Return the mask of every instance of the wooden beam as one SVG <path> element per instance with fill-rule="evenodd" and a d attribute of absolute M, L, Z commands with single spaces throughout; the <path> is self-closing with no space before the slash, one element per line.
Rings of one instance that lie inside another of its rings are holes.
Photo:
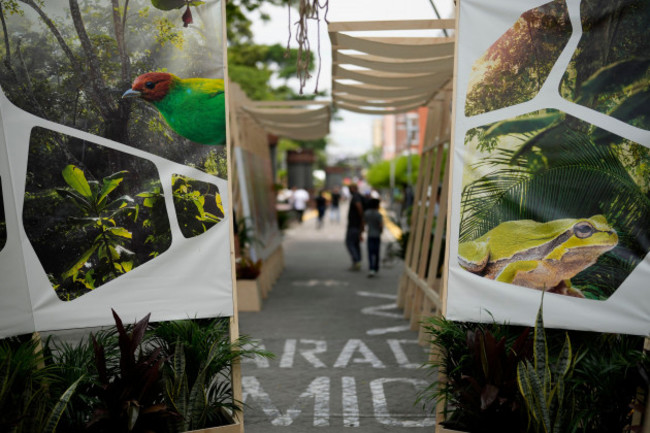
<path fill-rule="evenodd" d="M 287 100 L 283 101 L 251 101 L 247 102 L 246 106 L 263 108 L 280 107 L 293 107 L 314 105 L 323 106 L 327 106 L 332 104 L 331 100 L 322 101 L 322 100 Z"/>
<path fill-rule="evenodd" d="M 432 45 L 449 43 L 453 43 L 456 39 L 452 37 L 363 37 L 364 40 L 389 44 L 419 45 Z"/>
<path fill-rule="evenodd" d="M 428 30 L 451 29 L 456 29 L 456 19 L 441 19 L 439 20 L 408 20 L 386 21 L 368 21 L 346 22 L 332 22 L 328 24 L 328 32 L 357 31 L 373 31 L 396 30 Z"/>

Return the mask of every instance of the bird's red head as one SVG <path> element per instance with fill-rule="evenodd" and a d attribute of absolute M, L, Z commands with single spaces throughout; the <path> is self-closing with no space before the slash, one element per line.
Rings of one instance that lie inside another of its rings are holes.
<path fill-rule="evenodd" d="M 128 93 L 136 95 L 149 102 L 154 102 L 162 100 L 168 93 L 173 83 L 174 77 L 171 73 L 155 72 L 150 72 L 138 76 L 134 81 L 131 88 L 132 92 L 127 91 L 124 96 Z"/>

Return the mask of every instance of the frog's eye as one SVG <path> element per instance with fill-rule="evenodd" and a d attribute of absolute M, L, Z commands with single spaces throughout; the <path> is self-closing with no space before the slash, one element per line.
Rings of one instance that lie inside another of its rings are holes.
<path fill-rule="evenodd" d="M 586 222 L 581 222 L 576 224 L 574 227 L 574 232 L 577 237 L 583 239 L 591 236 L 595 231 L 594 227 L 588 222 L 584 221 Z"/>

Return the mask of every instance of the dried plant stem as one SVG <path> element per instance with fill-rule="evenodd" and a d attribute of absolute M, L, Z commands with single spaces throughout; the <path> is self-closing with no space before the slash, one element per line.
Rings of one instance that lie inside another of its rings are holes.
<path fill-rule="evenodd" d="M 295 40 L 298 44 L 297 61 L 297 76 L 300 82 L 300 92 L 301 96 L 307 81 L 312 76 L 309 72 L 310 65 L 312 58 L 310 44 L 308 36 L 309 20 L 315 20 L 317 24 L 318 35 L 317 36 L 318 70 L 314 94 L 318 92 L 318 81 L 321 69 L 320 40 L 320 32 L 321 10 L 324 11 L 323 19 L 327 22 L 327 14 L 329 6 L 329 0 L 299 0 L 299 19 L 295 22 L 296 30 Z M 287 47 L 287 55 L 289 54 L 291 34 L 291 29 L 289 28 L 289 40 Z M 291 26 L 291 13 L 290 15 L 291 0 L 288 1 L 289 13 L 289 27 Z"/>

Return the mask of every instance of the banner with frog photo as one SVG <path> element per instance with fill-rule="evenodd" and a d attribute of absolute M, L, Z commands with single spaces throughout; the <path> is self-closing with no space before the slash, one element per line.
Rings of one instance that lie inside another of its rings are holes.
<path fill-rule="evenodd" d="M 3 1 L 0 7 L 4 36 L 0 49 L 2 64 L 0 71 L 0 177 L 1 183 L 0 232 L 0 337 L 28 332 L 113 324 L 111 307 L 127 322 L 151 312 L 153 321 L 233 315 L 228 186 L 225 115 L 223 3 L 219 0 L 188 2 L 181 0 L 51 0 L 45 1 Z"/>
<path fill-rule="evenodd" d="M 650 89 L 650 2 L 639 0 L 613 3 L 605 0 L 506 1 L 461 0 L 459 20 L 452 188 L 447 313 L 450 320 L 507 322 L 532 325 L 544 291 L 544 320 L 549 327 L 647 335 L 650 331 Z"/>

